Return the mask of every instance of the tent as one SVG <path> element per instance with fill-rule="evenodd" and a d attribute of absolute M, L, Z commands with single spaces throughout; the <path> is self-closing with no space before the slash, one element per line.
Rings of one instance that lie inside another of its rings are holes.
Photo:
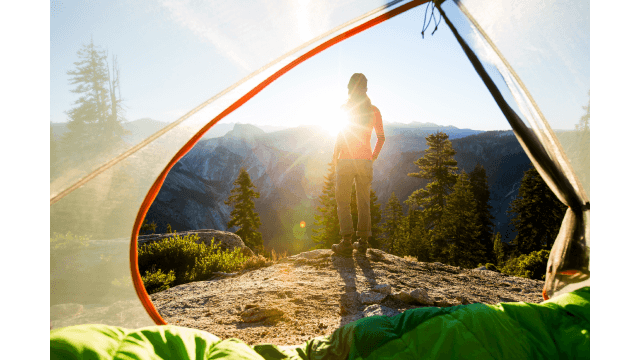
<path fill-rule="evenodd" d="M 351 1 L 338 4 L 312 4 L 302 1 L 295 5 L 233 2 L 207 4 L 172 1 L 162 3 L 181 23 L 205 37 L 220 37 L 220 29 L 201 27 L 208 22 L 224 23 L 224 39 L 218 39 L 222 53 L 242 64 L 242 71 L 232 70 L 233 66 L 225 63 L 216 64 L 218 73 L 229 73 L 217 83 L 211 97 L 194 106 L 191 98 L 190 109 L 168 125 L 135 143 L 124 143 L 117 137 L 111 142 L 96 144 L 99 156 L 82 158 L 83 149 L 65 149 L 57 163 L 66 165 L 52 170 L 50 187 L 51 233 L 66 234 L 51 242 L 51 298 L 53 327 L 76 325 L 83 318 L 74 317 L 74 308 L 62 304 L 84 304 L 88 306 L 119 306 L 120 311 L 90 322 L 134 328 L 164 323 L 151 302 L 142 284 L 137 266 L 137 235 L 145 215 L 171 168 L 215 125 L 293 69 L 329 48 L 403 13 L 417 9 L 434 14 L 429 20 L 449 28 L 511 127 L 535 167 L 558 198 L 569 207 L 550 255 L 544 293 L 545 298 L 552 298 L 587 285 L 590 273 L 589 256 L 589 152 L 584 150 L 585 134 L 575 135 L 555 132 L 565 114 L 557 113 L 558 104 L 585 105 L 575 100 L 584 97 L 584 84 L 589 85 L 589 68 L 583 64 L 589 48 L 588 17 L 588 3 L 565 1 L 530 1 L 523 3 L 509 0 L 485 2 L 479 0 L 415 1 Z M 314 19 L 313 26 L 306 26 L 302 37 L 299 20 L 302 5 L 309 13 L 329 14 Z M 162 23 L 160 11 L 149 5 L 150 23 Z M 188 56 L 198 53 L 196 42 L 178 50 Z M 96 15 L 86 21 L 109 21 L 108 16 Z M 143 4 L 115 5 L 113 11 L 127 11 L 126 7 Z M 171 74 L 174 68 L 158 68 L 158 74 Z M 113 30 L 112 37 L 127 37 L 123 32 Z M 184 86 L 194 79 L 184 79 Z"/>

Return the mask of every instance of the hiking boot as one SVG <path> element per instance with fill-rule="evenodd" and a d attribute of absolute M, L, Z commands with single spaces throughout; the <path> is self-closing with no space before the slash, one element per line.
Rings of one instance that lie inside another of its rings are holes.
<path fill-rule="evenodd" d="M 353 246 L 359 253 L 366 253 L 366 252 L 369 247 L 368 241 L 366 239 L 360 238 L 359 241 L 354 243 Z"/>
<path fill-rule="evenodd" d="M 343 238 L 340 242 L 339 244 L 333 244 L 331 248 L 333 252 L 339 255 L 348 256 L 352 255 L 353 248 L 350 237 L 348 238 Z"/>

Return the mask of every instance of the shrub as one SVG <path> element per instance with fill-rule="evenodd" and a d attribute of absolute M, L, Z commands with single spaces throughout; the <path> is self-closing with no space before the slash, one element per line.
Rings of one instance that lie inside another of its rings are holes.
<path fill-rule="evenodd" d="M 172 286 L 176 279 L 175 273 L 172 269 L 168 274 L 163 273 L 161 269 L 154 271 L 155 269 L 151 271 L 146 271 L 142 279 L 146 290 L 148 294 L 151 294 L 169 289 Z"/>
<path fill-rule="evenodd" d="M 508 260 L 502 268 L 501 272 L 509 275 L 533 279 L 544 279 L 547 263 L 549 257 L 550 251 L 546 250 L 541 250 L 521 255 L 519 257 Z"/>
<path fill-rule="evenodd" d="M 487 263 L 486 262 L 485 267 L 488 270 L 495 271 L 499 271 L 495 265 L 491 263 Z"/>
<path fill-rule="evenodd" d="M 200 239 L 197 234 L 185 236 L 174 234 L 172 237 L 148 244 L 141 245 L 138 249 L 138 259 L 140 274 L 150 272 L 150 277 L 159 271 L 168 276 L 172 271 L 176 279 L 172 282 L 173 286 L 195 281 L 205 280 L 211 277 L 213 272 L 231 272 L 240 268 L 246 259 L 238 247 L 233 251 L 222 251 L 219 245 L 212 242 L 210 246 L 195 242 Z"/>
<path fill-rule="evenodd" d="M 259 255 L 254 256 L 247 258 L 247 259 L 242 266 L 242 270 L 254 270 L 259 268 L 271 266 L 275 261 L 264 257 L 264 256 L 259 254 Z"/>

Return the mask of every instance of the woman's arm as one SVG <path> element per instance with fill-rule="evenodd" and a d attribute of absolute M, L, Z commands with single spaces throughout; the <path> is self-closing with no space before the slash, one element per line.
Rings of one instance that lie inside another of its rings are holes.
<path fill-rule="evenodd" d="M 372 156 L 372 160 L 376 160 L 384 144 L 385 140 L 384 130 L 383 127 L 381 115 L 379 109 L 373 105 L 374 119 L 374 127 L 377 137 L 376 144 Z"/>

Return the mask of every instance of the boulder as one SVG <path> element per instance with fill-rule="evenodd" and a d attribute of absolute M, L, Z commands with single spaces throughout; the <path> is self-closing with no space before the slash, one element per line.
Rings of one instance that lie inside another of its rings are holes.
<path fill-rule="evenodd" d="M 377 284 L 373 289 L 373 290 L 382 294 L 388 295 L 392 293 L 392 289 L 390 285 L 388 284 Z"/>
<path fill-rule="evenodd" d="M 255 256 L 252 250 L 244 244 L 243 240 L 237 235 L 231 232 L 208 229 L 203 229 L 201 230 L 194 230 L 172 233 L 162 234 L 144 235 L 138 236 L 138 243 L 148 243 L 157 241 L 174 236 L 176 234 L 180 236 L 197 235 L 199 238 L 198 243 L 203 243 L 209 247 L 213 239 L 215 244 L 220 244 L 220 248 L 223 250 L 227 250 L 232 251 L 236 248 L 240 248 L 242 252 L 245 256 Z"/>
<path fill-rule="evenodd" d="M 401 291 L 396 293 L 392 293 L 392 297 L 397 300 L 402 301 L 406 303 L 411 303 L 415 302 L 415 300 L 408 291 L 404 290 Z"/>
<path fill-rule="evenodd" d="M 410 292 L 410 296 L 414 299 L 421 304 L 429 306 L 432 306 L 436 300 L 429 296 L 429 295 L 425 289 L 419 288 L 420 289 L 415 289 Z"/>
<path fill-rule="evenodd" d="M 363 311 L 363 317 L 378 316 L 387 316 L 391 317 L 400 314 L 398 310 L 387 307 L 382 305 L 376 304 L 375 305 L 371 305 L 366 307 Z"/>
<path fill-rule="evenodd" d="M 377 304 L 384 300 L 386 296 L 386 294 L 381 293 L 373 291 L 365 291 L 361 293 L 360 294 L 360 300 L 362 304 L 366 305 Z"/>

